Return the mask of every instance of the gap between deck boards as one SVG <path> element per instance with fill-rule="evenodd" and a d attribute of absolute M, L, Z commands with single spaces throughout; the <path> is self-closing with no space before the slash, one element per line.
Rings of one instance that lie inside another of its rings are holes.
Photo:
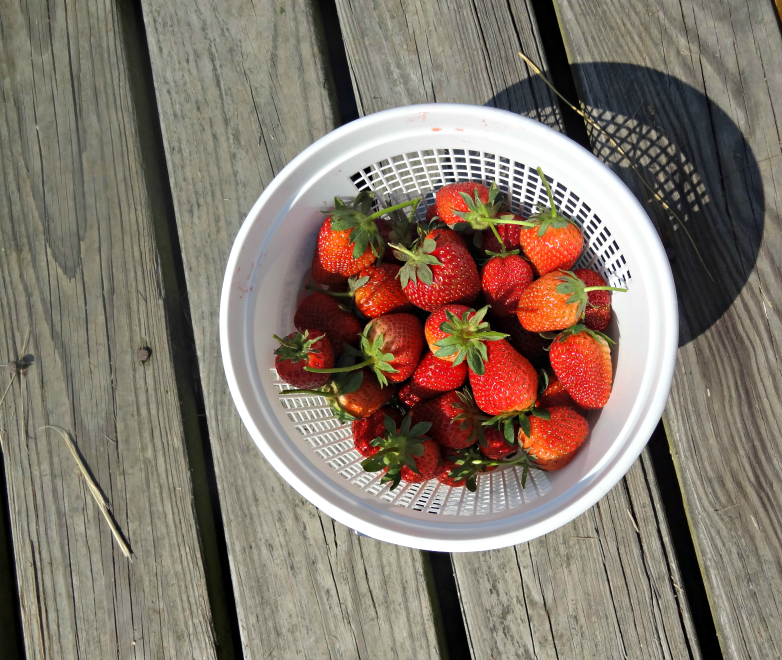
<path fill-rule="evenodd" d="M 239 625 L 229 567 L 227 547 L 212 458 L 198 363 L 182 256 L 176 225 L 172 193 L 168 173 L 145 28 L 140 0 L 118 4 L 128 61 L 136 64 L 129 67 L 129 84 L 137 118 L 141 159 L 144 167 L 165 294 L 166 309 L 187 454 L 192 480 L 194 504 L 217 648 L 217 656 L 222 660 L 242 657 Z"/>

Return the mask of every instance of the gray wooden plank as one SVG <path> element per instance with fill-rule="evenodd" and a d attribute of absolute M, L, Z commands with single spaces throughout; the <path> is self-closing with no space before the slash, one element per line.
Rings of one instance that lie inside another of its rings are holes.
<path fill-rule="evenodd" d="M 674 231 L 657 204 L 646 204 L 677 256 L 672 262 L 679 298 L 681 340 L 674 382 L 664 418 L 722 649 L 727 657 L 779 657 L 782 653 L 782 615 L 779 596 L 782 583 L 782 540 L 779 535 L 782 498 L 778 486 L 782 472 L 782 377 L 777 349 L 782 335 L 779 315 L 782 190 L 782 150 L 779 118 L 782 113 L 782 39 L 773 3 L 676 1 L 622 3 L 620 18 L 616 3 L 597 4 L 578 0 L 560 0 L 559 13 L 581 98 L 592 114 L 613 128 L 622 127 L 621 144 L 641 163 L 650 180 L 656 179 L 670 204 L 684 220 L 714 279 L 709 278 L 682 231 Z M 650 198 L 621 159 L 596 134 L 595 149 L 644 201 Z"/>
<path fill-rule="evenodd" d="M 0 411 L 0 421 L 26 651 L 29 658 L 214 658 L 216 653 L 170 345 L 153 219 L 140 157 L 137 124 L 128 84 L 128 66 L 116 4 L 97 0 L 54 2 L 0 2 L 0 108 L 0 206 L 0 347 L 4 360 L 19 357 L 29 331 L 28 351 L 36 361 L 12 385 Z M 131 564 L 121 553 L 61 437 L 40 428 L 50 423 L 70 430 L 83 457 L 110 502 L 118 525 L 135 553 Z M 144 365 L 135 358 L 138 347 L 151 345 L 153 357 Z M 2 372 L 3 390 L 10 374 Z"/>
<path fill-rule="evenodd" d="M 687 604 L 679 585 L 681 581 L 650 461 L 646 452 L 626 476 L 599 504 L 565 527 L 529 543 L 493 552 L 452 555 L 473 657 L 513 658 L 542 657 L 563 658 L 700 657 Z M 540 81 L 532 79 L 516 53 L 520 50 L 546 65 L 532 7 L 522 0 L 505 4 L 475 2 L 421 3 L 410 0 L 380 4 L 358 0 L 337 0 L 352 76 L 363 113 L 409 103 L 444 101 L 495 105 L 534 117 L 560 129 L 558 107 Z"/>
<path fill-rule="evenodd" d="M 245 214 L 277 172 L 306 146 L 336 126 L 335 105 L 325 60 L 316 5 L 306 0 L 271 2 L 193 0 L 178 3 L 144 0 L 143 8 L 186 277 L 244 654 L 246 658 L 334 658 L 440 657 L 442 646 L 428 583 L 428 563 L 421 553 L 358 537 L 308 505 L 269 467 L 244 429 L 229 394 L 221 363 L 217 322 L 221 284 L 228 253 Z"/>

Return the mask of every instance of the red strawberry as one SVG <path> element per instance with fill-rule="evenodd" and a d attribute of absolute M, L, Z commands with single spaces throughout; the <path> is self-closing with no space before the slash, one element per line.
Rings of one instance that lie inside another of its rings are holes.
<path fill-rule="evenodd" d="M 600 331 L 605 331 L 608 327 L 610 323 L 612 315 L 611 300 L 611 292 L 608 290 L 601 290 L 593 290 L 588 293 L 588 303 L 585 310 L 584 323 L 588 328 Z M 589 287 L 604 287 L 608 284 L 600 274 L 590 269 L 577 269 L 572 272 Z"/>
<path fill-rule="evenodd" d="M 425 344 L 423 325 L 416 317 L 410 314 L 391 314 L 374 319 L 367 324 L 362 340 L 362 347 L 366 356 L 375 358 L 374 369 L 382 385 L 386 379 L 396 383 L 402 382 L 412 375 L 419 363 Z"/>
<path fill-rule="evenodd" d="M 499 317 L 510 317 L 515 315 L 519 300 L 523 292 L 533 281 L 532 269 L 527 261 L 515 254 L 509 254 L 505 256 L 497 256 L 492 258 L 485 264 L 482 274 L 482 286 L 486 301 L 491 307 L 493 314 Z"/>
<path fill-rule="evenodd" d="M 320 261 L 316 249 L 311 267 L 311 273 L 313 281 L 326 285 L 340 285 L 347 282 L 347 277 L 337 273 L 331 273 L 324 268 Z"/>
<path fill-rule="evenodd" d="M 321 330 L 305 331 L 303 333 L 295 332 L 282 339 L 274 334 L 274 338 L 282 344 L 275 351 L 275 367 L 280 378 L 286 382 L 298 388 L 313 389 L 323 386 L 330 377 L 326 374 L 318 374 L 305 371 L 303 367 L 327 368 L 334 367 L 334 354 L 330 343 L 325 334 Z"/>
<path fill-rule="evenodd" d="M 455 449 L 460 449 L 473 444 L 478 440 L 482 430 L 482 422 L 485 418 L 465 393 L 448 392 L 435 398 L 423 401 L 415 405 L 411 411 L 413 422 L 431 422 L 431 428 L 429 434 L 440 446 Z"/>
<path fill-rule="evenodd" d="M 437 479 L 445 485 L 455 487 L 466 487 L 473 492 L 477 489 L 476 479 L 478 474 L 494 471 L 498 466 L 480 454 L 474 446 L 463 450 L 443 455 L 443 459 Z"/>
<path fill-rule="evenodd" d="M 551 341 L 542 337 L 537 333 L 533 333 L 524 329 L 515 315 L 509 318 L 498 318 L 493 316 L 489 319 L 491 327 L 497 331 L 509 335 L 506 340 L 535 366 L 544 366 L 548 361 L 547 348 Z"/>
<path fill-rule="evenodd" d="M 294 316 L 294 324 L 297 329 L 302 332 L 310 328 L 316 328 L 326 333 L 336 358 L 343 353 L 343 342 L 351 346 L 358 346 L 362 326 L 356 317 L 342 309 L 339 302 L 329 295 L 322 292 L 314 292 L 302 300 Z"/>
<path fill-rule="evenodd" d="M 520 237 L 522 226 L 514 224 L 497 224 L 496 229 L 502 241 L 502 246 L 491 229 L 484 230 L 482 233 L 481 249 L 486 252 L 500 253 L 504 250 L 509 252 L 521 248 Z M 526 221 L 525 217 L 518 215 L 513 215 L 513 219 L 517 221 Z"/>
<path fill-rule="evenodd" d="M 545 409 L 560 406 L 567 406 L 575 409 L 579 412 L 583 412 L 573 400 L 566 390 L 562 383 L 555 374 L 546 372 L 547 384 L 545 389 L 540 395 L 535 403 L 535 407 Z"/>
<path fill-rule="evenodd" d="M 483 455 L 492 460 L 501 460 L 519 450 L 518 443 L 511 444 L 500 431 L 494 428 L 487 428 L 485 431 L 485 445 L 481 445 L 480 449 Z"/>
<path fill-rule="evenodd" d="M 474 316 L 475 311 L 464 305 L 450 303 L 439 307 L 432 311 L 425 323 L 425 336 L 428 346 L 432 353 L 436 353 L 439 349 L 436 343 L 450 335 L 441 330 L 441 326 L 448 321 L 447 312 L 450 312 L 457 317 L 460 318 L 468 311 L 468 320 Z M 451 362 L 455 360 L 455 355 L 451 356 L 446 356 L 441 358 Z"/>
<path fill-rule="evenodd" d="M 432 222 L 437 215 L 437 208 L 435 203 L 428 207 L 426 212 L 426 216 L 425 218 L 427 223 Z"/>
<path fill-rule="evenodd" d="M 437 443 L 431 440 L 426 440 L 422 443 L 424 448 L 424 453 L 420 456 L 415 456 L 414 458 L 416 469 L 414 470 L 405 464 L 401 469 L 401 480 L 410 483 L 420 483 L 436 477 L 440 470 L 441 451 Z"/>
<path fill-rule="evenodd" d="M 425 332 L 427 343 L 435 355 L 456 365 L 462 364 L 466 360 L 469 367 L 478 374 L 482 374 L 486 357 L 485 342 L 503 339 L 505 335 L 492 331 L 487 323 L 483 320 L 488 310 L 488 305 L 477 311 L 459 305 L 444 305 L 434 311 L 426 321 Z"/>
<path fill-rule="evenodd" d="M 477 182 L 459 182 L 446 185 L 438 190 L 435 204 L 437 216 L 449 226 L 465 222 L 464 218 L 458 214 L 468 213 L 469 209 L 466 201 L 462 196 L 462 192 L 472 199 L 477 198 L 485 204 L 489 202 L 490 190 L 487 186 Z"/>
<path fill-rule="evenodd" d="M 425 238 L 435 240 L 438 246 L 442 247 L 444 245 L 449 243 L 458 245 L 468 250 L 468 245 L 463 235 L 453 230 L 442 227 L 438 228 L 432 229 L 425 235 Z"/>
<path fill-rule="evenodd" d="M 402 422 L 402 416 L 396 409 L 389 407 L 383 407 L 374 412 L 368 417 L 353 421 L 351 426 L 354 445 L 358 452 L 366 458 L 371 456 L 379 451 L 379 447 L 371 445 L 372 441 L 385 433 L 385 426 L 384 421 L 387 414 L 392 419 L 396 425 Z"/>
<path fill-rule="evenodd" d="M 606 405 L 612 389 L 612 368 L 610 346 L 611 340 L 600 332 L 590 330 L 579 324 L 561 333 L 553 342 L 550 349 L 550 359 L 553 370 L 567 391 L 576 403 L 586 409 L 597 409 Z"/>
<path fill-rule="evenodd" d="M 415 201 L 408 202 L 369 214 L 375 197 L 372 192 L 362 191 L 356 197 L 352 203 L 348 205 L 335 197 L 335 206 L 321 227 L 318 236 L 317 246 L 313 261 L 312 273 L 315 280 L 325 284 L 336 283 L 347 277 L 354 275 L 373 263 L 383 254 L 385 244 L 382 239 L 375 219 L 396 209 L 412 205 Z"/>
<path fill-rule="evenodd" d="M 488 358 L 485 364 L 485 374 L 477 375 L 471 368 L 468 373 L 475 400 L 479 408 L 489 415 L 500 415 L 524 411 L 530 408 L 535 403 L 538 381 L 537 374 L 529 361 L 511 347 L 506 340 L 486 342 Z"/>
<path fill-rule="evenodd" d="M 557 213 L 554 200 L 547 180 L 541 169 L 537 168 L 538 173 L 544 183 L 550 202 L 550 209 L 545 209 L 539 204 L 539 212 L 529 218 L 529 222 L 534 223 L 533 227 L 523 229 L 520 234 L 520 242 L 525 254 L 531 261 L 536 274 L 541 276 L 556 270 L 570 270 L 580 255 L 583 248 L 583 237 L 579 228 L 572 220 Z"/>
<path fill-rule="evenodd" d="M 382 436 L 372 441 L 372 446 L 378 447 L 379 451 L 362 462 L 362 466 L 366 472 L 386 472 L 380 481 L 392 483 L 391 490 L 397 487 L 401 479 L 411 483 L 421 482 L 436 477 L 439 471 L 440 453 L 439 446 L 425 435 L 431 425 L 425 422 L 412 425 L 409 413 L 398 426 L 391 417 L 386 416 L 384 421 L 385 431 Z"/>
<path fill-rule="evenodd" d="M 425 346 L 423 326 L 419 320 L 411 314 L 400 313 L 386 315 L 372 320 L 365 326 L 364 331 L 360 336 L 361 348 L 365 360 L 357 364 L 329 369 L 313 370 L 319 373 L 344 373 L 371 366 L 381 385 L 386 385 L 389 380 L 394 383 L 402 382 L 412 375 L 419 363 L 421 354 Z"/>
<path fill-rule="evenodd" d="M 427 238 L 414 250 L 408 250 L 399 245 L 394 245 L 396 256 L 406 262 L 399 274 L 403 289 L 409 300 L 418 307 L 431 311 L 441 305 L 452 302 L 468 304 L 477 298 L 480 288 L 480 281 L 475 263 L 468 251 L 449 238 L 444 238 L 445 230 L 435 230 L 441 234 L 437 240 Z"/>
<path fill-rule="evenodd" d="M 519 430 L 519 441 L 535 465 L 540 469 L 547 471 L 559 470 L 570 462 L 588 434 L 589 428 L 587 421 L 573 409 L 564 406 L 550 408 L 550 420 L 540 417 L 531 417 L 529 437 L 523 430 Z"/>
<path fill-rule="evenodd" d="M 355 304 L 359 311 L 369 318 L 375 318 L 386 314 L 411 310 L 414 308 L 403 292 L 398 276 L 400 266 L 392 264 L 376 264 L 361 271 L 355 278 L 351 278 L 350 285 L 350 290 L 354 295 Z"/>
<path fill-rule="evenodd" d="M 296 395 L 305 394 L 324 397 L 329 400 L 329 404 L 337 418 L 344 423 L 369 416 L 390 400 L 395 392 L 395 385 L 382 388 L 371 370 L 365 368 L 358 371 L 345 374 L 339 374 L 329 382 L 323 390 L 301 389 L 285 390 L 278 393 L 282 395 Z"/>
<path fill-rule="evenodd" d="M 473 492 L 477 489 L 477 476 L 481 473 L 490 472 L 501 466 L 518 465 L 524 465 L 524 470 L 522 477 L 522 488 L 525 488 L 526 477 L 528 468 L 534 466 L 525 452 L 518 452 L 518 444 L 513 449 L 519 453 L 513 459 L 501 460 L 490 459 L 482 454 L 476 444 L 465 449 L 450 451 L 444 455 L 444 459 L 438 479 L 441 483 L 455 487 L 465 486 L 469 490 Z"/>
<path fill-rule="evenodd" d="M 606 290 L 627 291 L 623 289 L 602 286 L 598 287 L 589 287 L 573 273 L 568 271 L 547 273 L 535 281 L 522 292 L 517 309 L 517 316 L 521 324 L 527 330 L 533 332 L 558 331 L 573 325 L 583 317 L 587 304 L 589 291 Z"/>
<path fill-rule="evenodd" d="M 403 386 L 399 393 L 399 399 L 406 405 L 411 407 L 420 401 L 429 399 L 439 394 L 457 389 L 463 385 L 467 378 L 467 363 L 457 365 L 434 356 L 431 352 L 427 351 L 415 371 L 410 381 Z"/>
<path fill-rule="evenodd" d="M 355 376 L 361 373 L 362 379 L 356 390 L 347 392 L 347 388 L 339 391 L 336 402 L 340 409 L 353 418 L 362 418 L 370 415 L 390 400 L 395 393 L 395 386 L 382 387 L 371 370 L 366 368 L 347 376 Z"/>

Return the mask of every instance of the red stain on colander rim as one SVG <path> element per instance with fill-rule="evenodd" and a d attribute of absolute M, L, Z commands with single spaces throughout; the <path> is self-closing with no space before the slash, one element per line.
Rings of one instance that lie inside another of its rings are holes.
<path fill-rule="evenodd" d="M 442 128 L 433 128 L 431 129 L 433 132 L 437 132 L 442 130 Z"/>

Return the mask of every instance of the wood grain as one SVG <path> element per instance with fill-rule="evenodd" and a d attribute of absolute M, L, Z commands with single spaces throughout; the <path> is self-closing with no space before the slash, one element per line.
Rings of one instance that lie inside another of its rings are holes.
<path fill-rule="evenodd" d="M 646 451 L 624 480 L 591 510 L 563 528 L 527 544 L 491 552 L 452 555 L 473 658 L 549 658 L 700 657 L 670 538 L 650 460 Z M 444 101 L 494 105 L 535 117 L 561 130 L 558 107 L 540 81 L 533 80 L 516 54 L 520 49 L 546 66 L 531 6 L 521 1 L 508 4 L 455 2 L 438 5 L 408 1 L 378 4 L 357 0 L 336 0 L 361 111 L 372 112 L 406 103 Z M 397 72 L 382 77 L 378 72 Z"/>
<path fill-rule="evenodd" d="M 0 92 L 2 96 L 0 204 L 0 345 L 4 361 L 28 352 L 35 362 L 14 382 L 0 412 L 0 421 L 27 658 L 214 658 L 216 654 L 170 347 L 152 218 L 139 151 L 137 126 L 128 86 L 128 66 L 115 4 L 98 0 L 69 2 L 0 2 Z M 70 431 L 87 465 L 111 504 L 115 519 L 134 552 L 132 564 L 121 554 L 64 441 L 41 426 L 58 425 Z M 146 365 L 135 359 L 138 347 L 151 345 L 153 357 Z M 3 389 L 10 375 L 3 371 Z"/>
<path fill-rule="evenodd" d="M 362 538 L 323 515 L 294 492 L 263 458 L 242 425 L 226 386 L 220 354 L 217 320 L 223 274 L 230 248 L 243 219 L 263 189 L 290 159 L 337 124 L 332 86 L 325 61 L 316 6 L 308 1 L 194 0 L 172 3 L 161 0 L 142 1 L 189 296 L 209 428 L 245 658 L 440 658 L 442 646 L 429 588 L 428 563 L 423 554 Z"/>
<path fill-rule="evenodd" d="M 782 39 L 772 3 L 623 2 L 620 17 L 616 3 L 597 4 L 580 0 L 560 0 L 559 13 L 581 98 L 595 117 L 621 130 L 623 145 L 662 189 L 689 229 L 713 278 L 708 276 L 688 242 L 654 204 L 646 204 L 676 256 L 672 262 L 679 298 L 681 344 L 673 386 L 664 418 L 723 653 L 730 658 L 779 657 L 782 653 L 782 618 L 779 595 L 782 584 L 782 495 L 778 486 L 782 479 L 782 380 L 778 352 L 782 331 L 780 323 L 780 212 L 782 208 L 782 150 L 779 118 L 782 114 Z M 595 135 L 595 149 L 645 202 L 649 198 L 620 157 Z"/>

